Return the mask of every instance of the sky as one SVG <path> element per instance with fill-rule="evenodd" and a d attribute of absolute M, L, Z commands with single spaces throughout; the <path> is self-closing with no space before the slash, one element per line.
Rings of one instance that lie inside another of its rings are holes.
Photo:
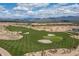
<path fill-rule="evenodd" d="M 68 16 L 79 16 L 79 4 L 77 3 L 0 3 L 0 18 L 48 18 L 53 17 L 51 18 L 56 17 L 62 17 L 65 16 L 63 17 Z"/>

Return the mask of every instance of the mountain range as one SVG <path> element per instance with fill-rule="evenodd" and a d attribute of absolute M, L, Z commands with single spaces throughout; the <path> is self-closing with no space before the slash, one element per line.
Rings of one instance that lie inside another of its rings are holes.
<path fill-rule="evenodd" d="M 77 16 L 67 16 L 65 17 L 58 17 L 54 18 L 56 17 L 51 18 L 53 17 L 47 18 L 22 18 L 20 19 L 16 18 L 14 19 L 8 18 L 4 19 L 6 18 L 0 18 L 0 22 L 77 22 L 75 23 L 79 22 L 79 17 Z"/>

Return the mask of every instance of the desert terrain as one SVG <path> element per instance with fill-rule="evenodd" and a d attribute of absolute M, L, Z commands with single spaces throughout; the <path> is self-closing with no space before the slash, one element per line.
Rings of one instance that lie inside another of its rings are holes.
<path fill-rule="evenodd" d="M 22 35 L 26 35 L 30 33 L 28 32 L 24 32 L 24 33 L 21 31 L 17 31 L 19 30 L 15 31 L 10 31 L 7 29 L 5 28 L 9 26 L 22 27 L 25 29 L 26 28 L 40 31 L 46 31 L 51 33 L 52 32 L 68 32 L 73 30 L 71 29 L 78 29 L 79 27 L 79 25 L 70 23 L 53 23 L 47 24 L 49 23 L 44 24 L 36 23 L 32 23 L 28 25 L 28 23 L 16 23 L 4 22 L 0 22 L 0 42 L 2 39 L 2 42 L 5 40 L 9 41 L 7 40 L 12 41 L 10 40 L 14 41 L 13 40 L 15 41 L 20 39 L 21 41 L 24 36 Z M 47 49 L 35 52 L 24 53 L 24 56 L 79 56 L 79 47 L 78 45 L 76 49 L 59 48 L 53 49 L 54 48 L 50 49 Z M 0 48 L 0 55 L 4 56 L 8 55 L 6 56 L 12 55 L 8 52 L 9 50 L 9 48 L 7 52 L 7 50 L 2 48 L 1 46 Z M 49 39 L 43 39 L 45 40 L 41 39 L 42 41 L 42 43 L 48 44 L 49 43 L 47 42 L 52 43 L 54 42 L 47 40 Z M 78 39 L 79 41 L 79 35 L 74 35 L 74 34 L 69 37 L 74 38 L 77 40 Z M 41 42 L 40 40 L 37 41 Z M 18 47 L 17 45 L 16 49 Z M 50 35 L 51 36 L 54 34 Z M 24 41 L 23 42 L 26 44 Z M 17 29 L 13 29 L 15 30 Z M 24 46 L 25 48 L 25 45 Z"/>

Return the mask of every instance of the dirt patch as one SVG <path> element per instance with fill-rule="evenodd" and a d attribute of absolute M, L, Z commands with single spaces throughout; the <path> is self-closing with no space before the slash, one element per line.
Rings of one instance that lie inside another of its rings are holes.
<path fill-rule="evenodd" d="M 11 56 L 11 54 L 7 51 L 4 49 L 0 47 L 0 55 L 3 56 Z"/>
<path fill-rule="evenodd" d="M 5 27 L 0 27 L 0 40 L 17 40 L 22 38 L 23 36 L 18 32 L 8 31 L 10 30 L 5 29 Z"/>
<path fill-rule="evenodd" d="M 79 39 L 79 35 L 73 35 L 70 37 L 77 39 Z"/>
<path fill-rule="evenodd" d="M 72 50 L 64 48 L 56 49 L 50 49 L 41 51 L 28 53 L 24 54 L 26 56 L 79 56 L 79 46 L 75 49 L 70 49 Z"/>

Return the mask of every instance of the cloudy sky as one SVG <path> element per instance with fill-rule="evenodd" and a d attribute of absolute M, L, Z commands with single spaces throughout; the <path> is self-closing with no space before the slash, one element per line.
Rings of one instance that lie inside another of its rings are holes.
<path fill-rule="evenodd" d="M 43 18 L 56 17 L 69 16 L 79 16 L 79 4 L 77 3 L 69 3 L 71 4 L 67 3 L 17 3 L 19 4 L 15 3 L 0 3 L 0 18 Z"/>

